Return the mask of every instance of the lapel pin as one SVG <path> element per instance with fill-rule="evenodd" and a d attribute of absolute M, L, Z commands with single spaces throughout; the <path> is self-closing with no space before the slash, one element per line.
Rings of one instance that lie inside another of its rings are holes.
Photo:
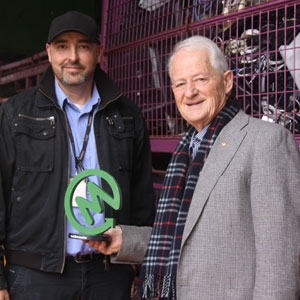
<path fill-rule="evenodd" d="M 224 147 L 228 144 L 226 142 L 222 142 L 222 144 L 220 144 Z"/>

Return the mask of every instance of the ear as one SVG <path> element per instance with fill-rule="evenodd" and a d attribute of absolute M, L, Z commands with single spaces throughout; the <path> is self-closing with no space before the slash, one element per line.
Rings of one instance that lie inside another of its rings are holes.
<path fill-rule="evenodd" d="M 101 60 L 104 52 L 104 46 L 102 45 L 98 45 L 97 48 L 97 63 L 100 63 Z"/>
<path fill-rule="evenodd" d="M 46 49 L 48 56 L 48 60 L 51 64 L 51 57 L 50 44 L 46 43 Z"/>
<path fill-rule="evenodd" d="M 230 70 L 227 71 L 223 74 L 224 84 L 226 94 L 229 94 L 231 92 L 233 85 L 233 72 Z"/>

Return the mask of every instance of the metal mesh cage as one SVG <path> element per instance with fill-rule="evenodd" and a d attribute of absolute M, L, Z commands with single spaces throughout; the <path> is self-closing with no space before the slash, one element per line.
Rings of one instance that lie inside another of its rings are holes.
<path fill-rule="evenodd" d="M 270 122 L 278 123 L 286 127 L 296 136 L 300 133 L 300 78 L 300 5 L 295 1 L 225 0 L 193 0 L 185 1 L 167 0 L 163 1 L 147 0 L 131 1 L 106 1 L 107 16 L 105 37 L 107 61 L 107 71 L 120 87 L 141 109 L 147 122 L 153 145 L 158 141 L 165 144 L 165 149 L 173 149 L 172 138 L 179 138 L 185 129 L 185 125 L 176 108 L 167 71 L 168 56 L 176 42 L 192 35 L 203 35 L 215 41 L 226 55 L 230 67 L 234 73 L 234 93 L 246 113 Z"/>
<path fill-rule="evenodd" d="M 101 65 L 121 88 L 142 110 L 150 133 L 153 152 L 172 152 L 185 129 L 186 125 L 176 108 L 167 71 L 167 61 L 174 45 L 186 37 L 199 34 L 208 37 L 217 43 L 227 57 L 229 65 L 234 73 L 234 93 L 246 113 L 269 122 L 278 123 L 288 128 L 300 142 L 300 1 L 282 0 L 269 1 L 263 0 L 102 0 L 101 42 L 105 45 L 105 60 Z M 11 88 L 17 92 L 36 85 L 39 81 L 42 73 L 48 65 L 47 55 L 45 51 L 24 60 L 0 67 L 0 89 Z"/>

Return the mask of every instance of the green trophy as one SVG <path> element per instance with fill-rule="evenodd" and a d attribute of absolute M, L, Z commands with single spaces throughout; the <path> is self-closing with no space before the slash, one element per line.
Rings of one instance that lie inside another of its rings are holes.
<path fill-rule="evenodd" d="M 109 229 L 115 227 L 115 218 L 105 218 L 105 223 L 100 226 L 92 227 L 87 227 L 79 222 L 76 217 L 73 210 L 74 208 L 73 202 L 75 201 L 87 225 L 93 226 L 95 222 L 91 213 L 91 211 L 98 214 L 104 213 L 104 201 L 115 210 L 120 210 L 122 206 L 121 190 L 115 178 L 105 171 L 96 169 L 90 169 L 82 172 L 75 176 L 68 186 L 65 194 L 64 205 L 66 216 L 70 223 L 80 234 L 74 233 L 70 233 L 68 237 L 77 239 L 86 240 L 109 241 L 109 236 L 102 233 Z M 86 180 L 91 176 L 97 176 L 106 181 L 110 187 L 113 195 L 110 195 L 93 182 Z M 87 182 L 86 187 L 89 192 L 91 197 L 91 201 L 81 196 L 73 196 L 76 189 L 83 181 Z"/>

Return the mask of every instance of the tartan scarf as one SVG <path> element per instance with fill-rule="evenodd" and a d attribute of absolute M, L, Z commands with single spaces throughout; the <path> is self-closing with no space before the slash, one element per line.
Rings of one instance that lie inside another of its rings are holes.
<path fill-rule="evenodd" d="M 164 181 L 153 227 L 147 251 L 145 255 L 140 275 L 141 283 L 141 297 L 144 299 L 152 298 L 176 300 L 176 274 L 181 245 L 181 241 L 187 216 L 194 191 L 198 180 L 199 174 L 218 135 L 226 124 L 236 115 L 239 110 L 238 105 L 235 100 L 228 100 L 222 110 L 213 120 L 210 124 L 204 136 L 194 160 L 190 162 L 189 149 L 191 138 L 196 129 L 190 126 L 177 147 L 168 166 Z"/>

